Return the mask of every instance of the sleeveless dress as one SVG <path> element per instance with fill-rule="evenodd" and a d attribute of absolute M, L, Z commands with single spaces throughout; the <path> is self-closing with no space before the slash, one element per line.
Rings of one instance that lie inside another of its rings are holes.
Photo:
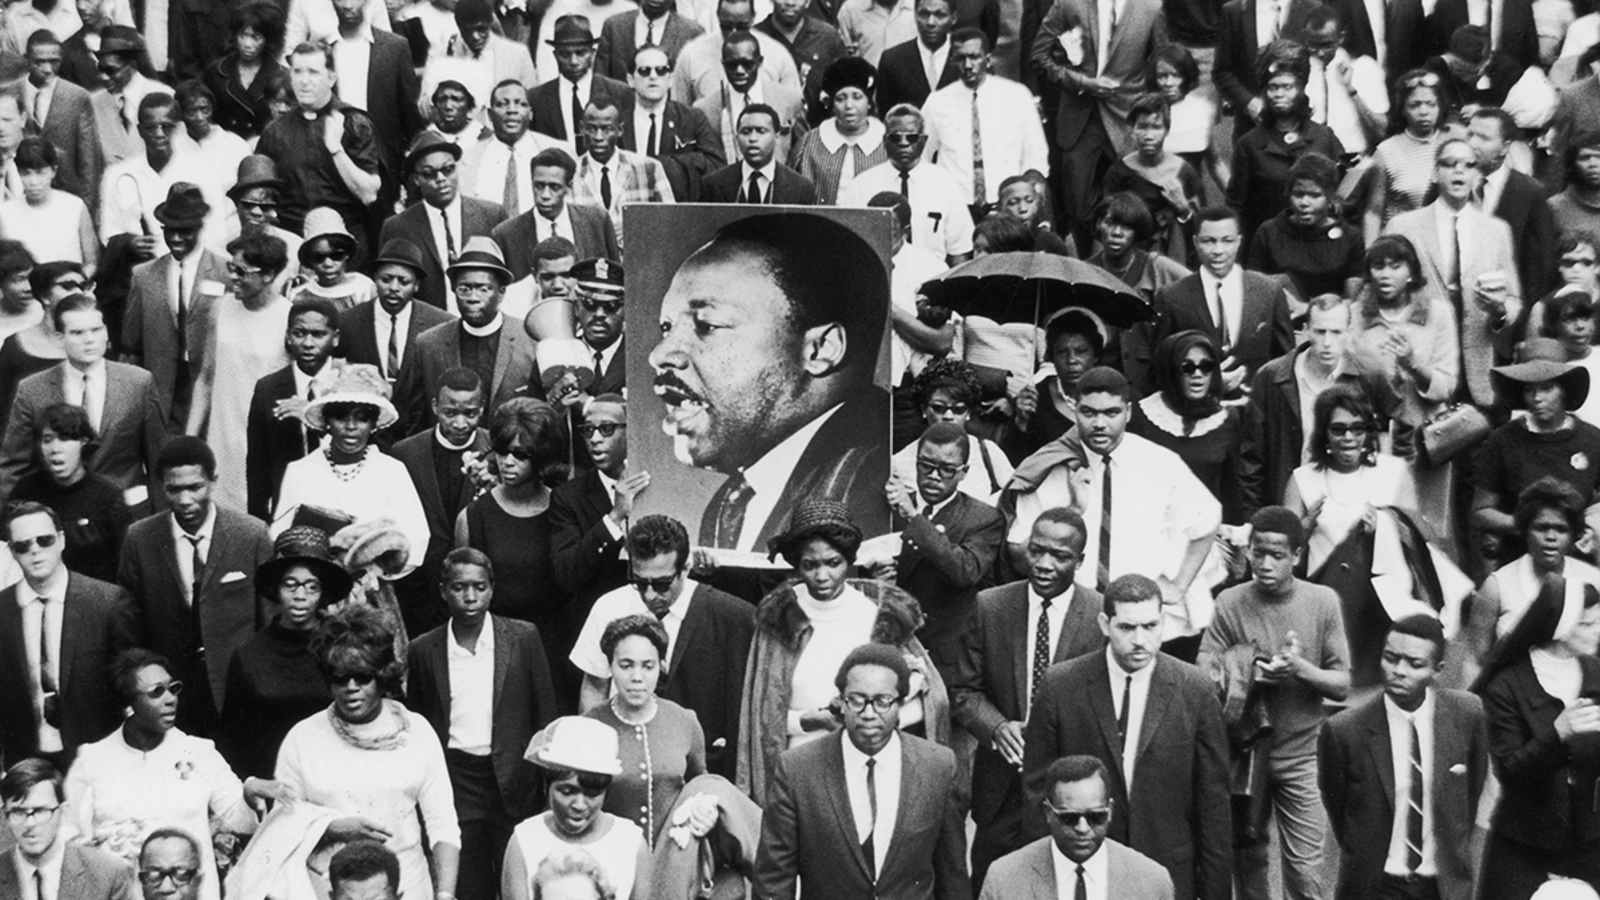
<path fill-rule="evenodd" d="M 540 862 L 553 853 L 570 848 L 583 849 L 596 859 L 609 880 L 617 898 L 629 898 L 633 892 L 639 848 L 644 842 L 644 834 L 637 824 L 607 813 L 601 813 L 611 818 L 612 828 L 598 840 L 582 844 L 569 841 L 556 834 L 547 824 L 548 814 L 539 814 L 518 824 L 513 833 L 513 839 L 522 855 L 529 875 L 528 896 L 533 896 L 532 877 Z"/>
<path fill-rule="evenodd" d="M 500 505 L 492 491 L 478 498 L 466 508 L 469 545 L 485 553 L 492 561 L 496 575 L 496 588 L 491 607 L 492 613 L 535 623 L 545 635 L 553 635 L 557 616 L 563 603 L 562 594 L 554 581 L 550 550 L 552 534 L 548 511 L 529 517 L 512 516 Z"/>

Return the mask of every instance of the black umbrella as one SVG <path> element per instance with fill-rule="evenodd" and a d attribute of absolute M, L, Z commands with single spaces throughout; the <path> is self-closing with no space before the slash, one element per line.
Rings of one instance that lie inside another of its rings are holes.
<path fill-rule="evenodd" d="M 1152 307 L 1142 296 L 1100 268 L 1073 258 L 1042 252 L 1013 252 L 982 256 L 962 264 L 923 284 L 921 291 L 930 304 L 945 307 L 966 316 L 982 316 L 1001 323 L 1016 322 L 1042 324 L 1056 311 L 1069 307 L 1082 307 L 1099 316 L 1110 326 L 1123 327 L 1154 318 Z"/>

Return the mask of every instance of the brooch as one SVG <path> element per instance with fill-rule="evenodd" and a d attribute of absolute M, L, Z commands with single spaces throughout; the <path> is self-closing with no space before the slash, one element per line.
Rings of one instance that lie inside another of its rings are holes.
<path fill-rule="evenodd" d="M 1577 452 L 1571 457 L 1570 462 L 1573 469 L 1580 471 L 1584 471 L 1590 466 L 1586 455 L 1582 452 Z"/>
<path fill-rule="evenodd" d="M 1297 132 L 1290 131 L 1284 134 L 1283 137 L 1284 143 L 1291 146 L 1298 142 L 1299 138 Z"/>

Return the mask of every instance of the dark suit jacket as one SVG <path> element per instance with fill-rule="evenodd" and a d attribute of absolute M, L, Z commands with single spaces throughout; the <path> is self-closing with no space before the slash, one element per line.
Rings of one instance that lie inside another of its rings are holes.
<path fill-rule="evenodd" d="M 599 75 L 622 82 L 627 82 L 632 72 L 634 55 L 638 48 L 635 42 L 635 27 L 641 13 L 637 10 L 630 10 L 609 17 L 602 23 L 594 64 L 594 71 Z M 669 10 L 661 34 L 659 45 L 668 57 L 670 63 L 675 64 L 679 53 L 690 40 L 705 32 L 702 26 Z"/>
<path fill-rule="evenodd" d="M 298 395 L 292 363 L 258 380 L 253 391 L 247 421 L 247 447 L 246 466 L 248 512 L 269 523 L 288 464 L 305 456 L 305 441 L 316 442 L 321 433 L 311 429 L 296 418 L 277 419 L 272 413 L 278 401 Z"/>
<path fill-rule="evenodd" d="M 1057 884 L 1052 851 L 1052 839 L 1046 836 L 996 861 L 984 883 L 982 900 L 1059 900 L 1061 887 Z M 1116 900 L 1173 900 L 1174 888 L 1167 871 L 1149 857 L 1108 838 L 1104 845 L 1107 856 L 1107 881 Z"/>
<path fill-rule="evenodd" d="M 953 672 L 980 588 L 990 582 L 996 558 L 1004 540 L 1004 520 L 995 508 L 958 491 L 931 520 L 921 514 L 904 523 L 902 550 L 896 566 L 896 584 L 918 600 L 926 619 L 917 634 L 941 672 Z"/>
<path fill-rule="evenodd" d="M 200 635 L 193 634 L 193 612 L 186 602 L 176 555 L 193 553 L 187 541 L 179 548 L 172 532 L 173 520 L 170 512 L 157 513 L 132 524 L 124 541 L 118 571 L 118 582 L 129 592 L 136 607 L 142 645 L 176 662 L 190 659 L 196 649 L 204 647 L 206 671 L 215 709 L 223 708 L 227 672 L 235 651 L 269 620 L 267 601 L 254 590 L 256 567 L 273 556 L 273 543 L 262 521 L 228 508 L 218 507 L 199 598 Z"/>
<path fill-rule="evenodd" d="M 62 77 L 57 81 L 40 134 L 55 147 L 58 161 L 53 187 L 81 197 L 92 213 L 97 212 L 103 161 L 88 91 Z"/>
<path fill-rule="evenodd" d="M 418 106 L 420 83 L 412 64 L 410 47 L 406 40 L 390 32 L 375 28 L 370 31 L 373 39 L 367 79 L 367 112 L 372 119 L 383 164 L 385 187 L 392 189 L 401 178 L 401 163 L 408 140 L 427 125 Z"/>
<path fill-rule="evenodd" d="M 434 424 L 430 400 L 436 393 L 441 376 L 447 369 L 460 366 L 460 323 L 453 320 L 429 329 L 418 337 L 415 348 L 415 365 L 403 367 L 401 384 L 395 394 L 403 399 L 410 411 L 410 431 L 414 433 Z M 520 323 L 506 319 L 501 329 L 492 383 L 484 387 L 488 398 L 484 409 L 491 410 L 513 397 L 524 396 L 542 399 L 543 391 L 535 355 L 535 341 L 526 334 Z"/>
<path fill-rule="evenodd" d="M 814 497 L 841 500 L 850 508 L 853 520 L 866 536 L 885 534 L 891 530 L 889 511 L 882 489 L 889 476 L 888 432 L 889 400 L 887 393 L 873 385 L 857 391 L 816 431 L 797 463 L 773 508 L 751 547 L 765 550 L 768 540 L 784 531 L 796 506 Z M 703 511 L 700 545 L 712 546 L 719 511 L 732 487 L 725 481 Z"/>
<path fill-rule="evenodd" d="M 395 443 L 389 453 L 405 465 L 421 501 L 429 524 L 430 537 L 423 568 L 432 574 L 453 545 L 455 517 L 450 511 L 463 509 L 471 501 L 474 490 L 469 480 L 464 480 L 459 496 L 451 499 L 448 508 L 439 484 L 432 453 L 436 442 L 436 430 L 430 428 Z M 489 448 L 488 433 L 480 427 L 470 449 L 478 453 L 486 453 Z"/>
<path fill-rule="evenodd" d="M 742 684 L 755 629 L 755 609 L 750 603 L 704 584 L 696 584 L 664 675 L 657 693 L 695 712 L 705 734 L 707 771 L 734 780 L 742 693 L 727 686 Z"/>
<path fill-rule="evenodd" d="M 1493 49 L 1512 58 L 1523 68 L 1539 64 L 1539 40 L 1530 0 L 1504 0 L 1500 39 Z M 1460 27 L 1469 24 L 1468 8 L 1465 0 L 1439 0 L 1425 22 L 1423 40 L 1428 55 L 1442 54 L 1447 51 L 1450 36 Z"/>
<path fill-rule="evenodd" d="M 379 304 L 375 298 L 340 312 L 339 324 L 339 355 L 350 363 L 377 365 L 382 370 L 388 348 L 378 346 L 376 327 Z M 455 317 L 442 309 L 427 303 L 413 303 L 410 324 L 401 348 L 401 369 L 414 362 L 414 350 L 418 336 L 432 327 L 452 321 Z M 403 380 L 396 376 L 396 382 Z"/>
<path fill-rule="evenodd" d="M 117 586 L 73 573 L 67 583 L 61 641 L 61 658 L 58 662 L 61 737 L 69 755 L 80 745 L 104 738 L 120 721 L 121 701 L 111 694 L 107 669 L 117 653 L 137 645 L 134 604 L 126 591 Z M 8 761 L 24 759 L 38 752 L 38 721 L 27 686 L 32 682 L 25 649 L 21 609 L 17 601 L 18 591 L 27 589 L 25 582 L 0 590 L 0 683 L 7 686 L 0 694 L 0 754 Z"/>
<path fill-rule="evenodd" d="M 937 85 L 929 85 L 920 54 L 918 37 L 884 49 L 880 59 L 876 92 L 876 108 L 881 116 L 894 106 L 902 102 L 921 107 L 933 91 L 955 82 L 959 76 L 953 52 L 949 53 Z"/>
<path fill-rule="evenodd" d="M 507 266 L 516 281 L 534 272 L 534 250 L 541 237 L 548 237 L 548 222 L 542 230 L 536 229 L 537 210 L 530 209 L 501 223 L 492 230 L 491 236 L 501 248 Z M 580 259 L 599 257 L 614 260 L 621 260 L 621 252 L 614 226 L 608 213 L 604 209 L 573 203 L 569 199 L 566 205 Z"/>
<path fill-rule="evenodd" d="M 178 409 L 173 402 L 178 370 L 179 341 L 177 321 L 169 292 L 169 279 L 177 261 L 170 253 L 134 267 L 123 319 L 121 343 L 128 362 L 146 369 L 152 374 L 159 411 L 169 434 L 182 434 L 189 416 L 187 404 Z M 191 374 L 198 377 L 202 353 L 207 343 L 205 331 L 210 318 L 208 308 L 213 301 L 199 290 L 203 282 L 210 281 L 220 288 L 227 283 L 227 260 L 205 248 L 196 248 L 201 256 L 188 301 L 188 340 Z"/>
<path fill-rule="evenodd" d="M 1319 738 L 1319 778 L 1324 805 L 1342 850 L 1337 892 L 1337 900 L 1361 900 L 1376 894 L 1388 853 L 1396 804 L 1408 801 L 1396 796 L 1391 744 L 1385 702 L 1381 694 L 1333 716 L 1325 723 Z M 1488 740 L 1482 702 L 1476 696 L 1462 691 L 1434 689 L 1431 801 L 1440 896 L 1472 897 L 1473 865 L 1469 847 L 1479 799 L 1488 771 Z"/>
<path fill-rule="evenodd" d="M 667 100 L 657 127 L 657 155 L 653 157 L 663 166 L 675 198 L 691 198 L 698 195 L 702 178 L 722 167 L 726 161 L 720 136 L 701 110 L 673 100 Z M 623 130 L 619 145 L 621 149 L 644 154 L 649 134 L 635 134 L 633 99 L 630 94 L 627 105 L 620 108 Z"/>
<path fill-rule="evenodd" d="M 1036 690 L 1025 734 L 1025 824 L 1031 837 L 1047 833 L 1042 810 L 1045 771 L 1054 759 L 1082 753 L 1101 758 L 1111 777 L 1114 808 L 1122 813 L 1112 819 L 1109 836 L 1163 864 L 1173 879 L 1177 899 L 1226 900 L 1232 896 L 1232 842 L 1228 745 L 1215 688 L 1199 669 L 1163 654 L 1157 656 L 1136 755 L 1135 777 L 1142 790 L 1130 798 L 1122 772 L 1122 754 L 1105 654 L 1090 654 L 1047 670 L 1042 688 Z"/>
<path fill-rule="evenodd" d="M 1022 816 L 1022 784 L 1019 772 L 992 747 L 995 732 L 1007 721 L 1024 722 L 1028 716 L 1027 679 L 1031 666 L 1035 622 L 1028 622 L 1028 583 L 1020 581 L 980 591 L 974 613 L 964 636 L 962 655 L 950 685 L 952 717 L 980 741 L 973 768 L 972 811 L 975 823 L 983 828 L 1003 815 Z M 1078 585 L 1066 615 L 1052 661 L 1057 664 L 1103 649 L 1105 641 L 1097 619 L 1103 605 L 1100 593 Z"/>
<path fill-rule="evenodd" d="M 1294 339 L 1287 299 L 1279 279 L 1244 270 L 1243 275 L 1243 309 L 1238 332 L 1232 336 L 1232 354 L 1251 376 L 1269 361 L 1294 349 Z M 1202 285 L 1201 276 L 1197 273 L 1159 289 L 1153 298 L 1157 317 L 1150 339 L 1153 347 L 1168 335 L 1190 329 L 1201 331 L 1220 347 L 1222 342 Z"/>
<path fill-rule="evenodd" d="M 1256 26 L 1256 0 L 1229 0 L 1222 7 L 1213 75 L 1213 81 L 1222 99 L 1233 106 L 1236 122 L 1235 136 L 1242 136 L 1249 127 L 1239 127 L 1239 122 L 1251 122 L 1247 110 L 1251 100 L 1261 91 L 1255 73 L 1257 55 L 1263 43 Z M 1306 0 L 1288 0 L 1291 6 L 1278 38 L 1299 41 L 1303 35 L 1305 18 L 1315 4 Z M 1402 37 L 1390 32 L 1390 39 Z"/>
<path fill-rule="evenodd" d="M 1551 126 L 1552 136 L 1550 156 L 1552 161 L 1564 160 L 1568 142 L 1579 133 L 1593 127 L 1593 123 L 1600 120 L 1600 79 L 1590 75 L 1560 89 L 1557 111 Z M 1565 165 L 1548 165 L 1544 178 L 1548 194 L 1558 193 L 1565 188 Z"/>
<path fill-rule="evenodd" d="M 494 693 L 490 756 L 502 802 L 514 821 L 533 815 L 542 806 L 537 789 L 537 770 L 522 758 L 533 735 L 558 716 L 546 654 L 536 625 L 499 616 L 489 617 L 494 631 Z M 442 625 L 417 638 L 408 648 L 407 706 L 430 722 L 442 746 L 448 747 L 451 697 L 447 642 L 451 640 L 450 625 Z"/>
<path fill-rule="evenodd" d="M 1385 66 L 1386 82 L 1392 83 L 1401 75 L 1417 66 L 1424 57 L 1422 42 L 1416 38 L 1422 32 L 1425 16 L 1419 0 L 1388 0 L 1385 27 Z M 1346 26 L 1344 46 L 1354 55 L 1378 58 L 1376 38 L 1363 0 L 1337 0 L 1337 7 Z"/>
<path fill-rule="evenodd" d="M 614 538 L 603 520 L 613 505 L 597 472 L 590 470 L 554 489 L 550 501 L 551 561 L 555 583 L 585 611 L 600 595 L 627 584 L 628 570 L 621 557 L 624 538 Z M 583 615 L 574 615 L 581 622 Z"/>
<path fill-rule="evenodd" d="M 598 396 L 605 393 L 624 393 L 626 381 L 626 335 L 618 338 L 618 346 L 604 370 L 586 391 L 591 396 Z"/>
<path fill-rule="evenodd" d="M 571 105 L 571 85 L 557 74 L 535 88 L 530 95 L 531 117 L 530 129 L 550 136 L 574 142 L 574 136 L 567 133 L 561 110 L 563 104 Z M 592 78 L 590 100 L 602 97 L 610 98 L 619 108 L 630 100 L 631 92 L 627 84 L 596 72 Z M 579 153 L 583 154 L 585 147 L 580 143 L 575 142 Z"/>
<path fill-rule="evenodd" d="M 1492 214 L 1509 225 L 1516 238 L 1516 259 L 1524 297 L 1533 298 L 1543 297 L 1555 287 L 1556 251 L 1557 229 L 1541 183 L 1528 175 L 1513 170 L 1508 172 L 1506 185 Z M 1532 309 L 1530 302 L 1524 309 Z"/>
<path fill-rule="evenodd" d="M 404 238 L 422 249 L 425 274 L 416 294 L 416 300 L 441 310 L 448 309 L 447 295 L 449 286 L 445 271 L 446 261 L 440 259 L 431 227 L 432 219 L 421 202 L 384 221 L 380 236 L 380 245 L 394 239 Z M 465 246 L 467 239 L 478 236 L 489 236 L 506 218 L 503 208 L 498 204 L 462 195 L 461 200 L 461 234 L 454 236 L 458 250 Z M 417 327 L 414 321 L 412 331 Z"/>
<path fill-rule="evenodd" d="M 104 409 L 101 414 L 98 448 L 89 462 L 89 469 L 125 490 L 136 485 L 148 486 L 153 504 L 165 506 L 154 465 L 167 437 L 151 373 L 139 367 L 107 361 Z M 35 422 L 48 406 L 66 401 L 66 364 L 59 364 L 23 379 L 17 387 L 5 435 L 0 444 L 0 496 L 9 496 L 19 478 L 37 469 L 33 445 L 36 437 Z"/>
<path fill-rule="evenodd" d="M 772 204 L 815 205 L 819 201 L 815 184 L 795 170 L 780 162 L 775 162 L 772 190 L 768 191 Z M 738 203 L 745 188 L 740 162 L 736 162 L 707 176 L 702 183 L 701 201 L 711 203 Z"/>
<path fill-rule="evenodd" d="M 967 853 L 962 818 L 956 799 L 954 754 L 947 748 L 903 733 L 900 738 L 903 766 L 896 823 L 883 867 L 874 884 L 856 832 L 846 785 L 841 741 L 849 738 L 841 731 L 784 752 L 777 760 L 763 809 L 761 836 L 752 879 L 753 895 L 768 900 L 793 900 L 797 895 L 796 876 L 804 883 L 807 898 L 879 898 L 887 900 L 967 900 L 972 896 L 966 866 Z"/>
<path fill-rule="evenodd" d="M 1168 41 L 1161 6 L 1159 2 L 1126 2 L 1112 33 L 1103 75 L 1126 87 L 1104 99 L 1092 96 L 1082 87 L 1099 65 L 1097 54 L 1098 4 L 1093 0 L 1059 0 L 1047 9 L 1030 49 L 1032 66 L 1040 78 L 1041 87 L 1047 85 L 1059 94 L 1056 122 L 1056 145 L 1066 150 L 1075 147 L 1092 118 L 1098 118 L 1115 147 L 1125 146 L 1131 139 L 1127 116 L 1133 101 L 1141 91 L 1132 86 L 1143 84 L 1143 72 L 1149 55 Z M 1081 65 L 1071 66 L 1057 40 L 1075 27 L 1083 28 L 1084 59 Z"/>
<path fill-rule="evenodd" d="M 136 884 L 133 869 L 127 861 L 100 848 L 88 846 L 74 840 L 63 843 L 60 879 L 55 887 L 58 900 L 137 900 L 142 896 Z M 20 900 L 23 896 L 18 870 L 11 852 L 6 852 L 0 863 L 0 900 Z M 57 840 L 67 840 L 64 835 Z"/>

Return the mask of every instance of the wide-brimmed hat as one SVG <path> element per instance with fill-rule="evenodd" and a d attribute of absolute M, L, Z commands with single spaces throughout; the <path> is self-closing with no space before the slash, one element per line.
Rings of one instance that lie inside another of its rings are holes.
<path fill-rule="evenodd" d="M 591 258 L 576 263 L 568 274 L 575 279 L 577 287 L 581 292 L 607 299 L 620 299 L 624 293 L 624 266 L 619 262 L 604 258 Z"/>
<path fill-rule="evenodd" d="M 423 129 L 411 142 L 406 150 L 403 161 L 402 172 L 409 178 L 415 161 L 433 152 L 447 152 L 454 160 L 461 160 L 462 150 L 460 146 L 447 140 L 440 134 L 430 129 Z"/>
<path fill-rule="evenodd" d="M 821 88 L 824 100 L 829 100 L 843 87 L 856 87 L 869 97 L 873 96 L 877 71 L 871 63 L 859 57 L 847 56 L 838 59 L 828 65 L 822 76 Z"/>
<path fill-rule="evenodd" d="M 166 200 L 156 206 L 153 215 L 162 225 L 178 229 L 197 228 L 202 225 L 211 208 L 204 198 L 200 187 L 192 183 L 179 181 L 170 186 Z"/>
<path fill-rule="evenodd" d="M 275 539 L 273 558 L 257 566 L 254 582 L 258 594 L 273 597 L 284 574 L 292 567 L 305 566 L 322 582 L 324 603 L 338 603 L 349 594 L 353 584 L 351 576 L 334 558 L 327 533 L 319 528 L 301 525 L 288 528 Z"/>
<path fill-rule="evenodd" d="M 398 414 L 390 399 L 391 387 L 375 365 L 350 363 L 341 366 L 330 381 L 327 389 L 320 392 L 306 407 L 303 415 L 307 426 L 319 431 L 327 431 L 323 411 L 327 405 L 339 403 L 366 404 L 379 410 L 375 430 L 382 430 L 397 422 Z"/>
<path fill-rule="evenodd" d="M 308 266 L 312 264 L 308 257 L 314 243 L 319 239 L 326 239 L 332 246 L 342 248 L 348 257 L 353 256 L 357 249 L 357 241 L 345 226 L 342 216 L 330 207 L 319 207 L 309 211 L 304 218 L 303 229 L 304 239 L 297 253 L 300 263 Z"/>
<path fill-rule="evenodd" d="M 559 17 L 555 23 L 552 36 L 546 43 L 552 46 L 560 46 L 566 44 L 596 44 L 598 39 L 594 35 L 589 17 L 579 14 L 572 14 Z"/>
<path fill-rule="evenodd" d="M 1490 373 L 1492 385 L 1502 401 L 1512 408 L 1523 408 L 1522 386 L 1554 381 L 1563 388 L 1565 409 L 1572 410 L 1582 406 L 1590 390 L 1590 378 L 1587 370 L 1567 360 L 1565 349 L 1561 342 L 1551 338 L 1530 338 L 1516 346 L 1515 363 L 1493 368 Z"/>
<path fill-rule="evenodd" d="M 383 244 L 379 254 L 373 261 L 373 267 L 384 264 L 395 264 L 405 266 L 414 270 L 420 279 L 426 276 L 425 262 L 422 250 L 409 240 L 402 238 L 394 238 Z"/>
<path fill-rule="evenodd" d="M 252 154 L 241 160 L 238 167 L 236 181 L 227 192 L 227 197 L 232 200 L 238 200 L 245 192 L 258 187 L 266 187 L 281 191 L 285 188 L 285 182 L 279 177 L 275 162 L 271 157 L 260 154 Z"/>
<path fill-rule="evenodd" d="M 508 284 L 514 279 L 511 271 L 506 267 L 503 254 L 496 242 L 489 237 L 480 235 L 468 239 L 462 251 L 447 269 L 447 276 L 454 277 L 458 272 L 474 270 L 484 270 L 496 273 L 502 284 Z"/>
<path fill-rule="evenodd" d="M 787 557 L 804 543 L 816 537 L 825 536 L 854 544 L 849 549 L 852 555 L 862 540 L 862 532 L 853 521 L 848 508 L 843 502 L 832 499 L 813 499 L 804 502 L 795 509 L 786 530 L 768 541 L 769 557 L 782 556 Z"/>
<path fill-rule="evenodd" d="M 105 28 L 101 36 L 99 53 L 138 53 L 146 50 L 146 44 L 142 34 L 130 25 L 112 25 Z"/>
<path fill-rule="evenodd" d="M 531 739 L 524 757 L 528 761 L 543 768 L 616 776 L 622 772 L 617 732 L 599 720 L 577 716 L 564 716 L 553 721 Z"/>

